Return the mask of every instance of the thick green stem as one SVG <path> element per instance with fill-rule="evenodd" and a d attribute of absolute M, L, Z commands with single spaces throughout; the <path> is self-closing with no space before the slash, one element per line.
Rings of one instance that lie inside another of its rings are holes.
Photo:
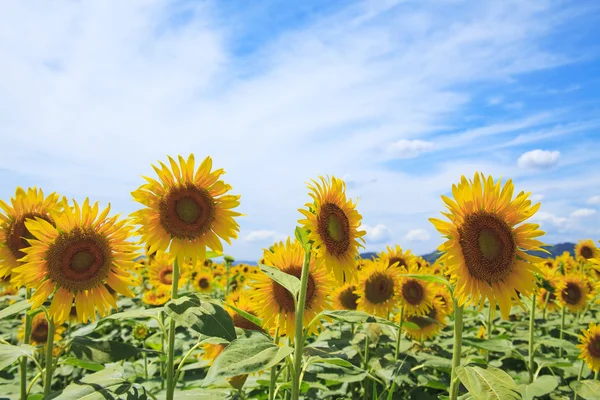
<path fill-rule="evenodd" d="M 48 320 L 48 327 L 46 348 L 45 371 L 44 392 L 44 396 L 50 395 L 51 391 L 52 380 L 53 372 L 53 351 L 55 326 L 54 321 L 52 316 Z"/>
<path fill-rule="evenodd" d="M 175 383 L 174 376 L 174 357 L 175 335 L 176 326 L 175 321 L 172 317 L 169 323 L 168 346 L 167 375 L 167 400 L 173 400 L 174 396 Z M 172 293 L 171 298 L 172 300 L 177 299 L 178 292 L 179 272 L 179 267 L 177 259 L 176 259 L 173 266 L 172 283 Z"/>
<path fill-rule="evenodd" d="M 396 341 L 396 345 L 394 359 L 396 361 L 398 360 L 402 335 L 402 330 L 404 315 L 404 307 L 401 307 L 400 312 L 400 319 L 399 324 Z"/>
<path fill-rule="evenodd" d="M 486 339 L 489 340 L 491 339 L 493 330 L 493 317 L 495 309 L 492 309 L 492 308 L 491 304 L 488 310 L 488 319 L 486 329 Z M 490 354 L 489 350 L 485 351 L 486 362 L 489 362 Z"/>
<path fill-rule="evenodd" d="M 298 400 L 300 392 L 300 376 L 303 350 L 304 344 L 303 321 L 303 317 L 306 299 L 309 273 L 310 253 L 310 247 L 304 250 L 305 251 L 301 275 L 301 285 L 297 303 L 296 305 L 295 322 L 295 344 L 293 370 L 292 383 L 292 400 Z"/>
<path fill-rule="evenodd" d="M 461 359 L 462 336 L 463 324 L 463 306 L 458 306 L 456 300 L 454 300 L 455 311 L 454 326 L 454 341 L 452 362 L 451 383 L 449 393 L 450 400 L 455 400 L 457 399 L 460 382 L 457 376 L 456 369 L 460 365 Z"/>
<path fill-rule="evenodd" d="M 582 360 L 580 369 L 578 375 L 577 382 L 580 382 L 581 380 L 582 375 L 585 364 L 585 360 Z M 578 399 L 578 395 L 579 394 L 575 393 L 574 398 L 574 400 L 576 400 Z"/>
<path fill-rule="evenodd" d="M 23 356 L 20 361 L 20 399 L 23 400 L 27 399 L 27 357 Z M 30 342 L 31 330 L 32 318 L 27 312 L 25 315 L 24 344 L 29 344 Z M 31 289 L 26 289 L 26 298 L 28 301 L 31 297 Z"/>
<path fill-rule="evenodd" d="M 368 369 L 369 355 L 369 337 L 368 333 L 366 333 L 365 338 L 364 359 L 363 368 L 365 371 L 365 373 Z M 362 382 L 363 382 L 363 400 L 368 400 L 369 398 L 369 392 L 368 390 L 369 386 L 369 382 L 368 378 L 365 377 Z"/>
<path fill-rule="evenodd" d="M 533 293 L 530 313 L 529 330 L 529 366 L 528 364 L 530 383 L 533 383 L 534 377 L 535 366 L 534 355 L 534 331 L 535 313 L 535 309 L 536 295 Z"/>
<path fill-rule="evenodd" d="M 561 321 L 561 326 L 559 336 L 560 340 L 563 340 L 565 324 L 566 308 L 566 306 L 563 306 L 562 310 Z M 563 351 L 563 347 L 562 344 L 559 348 L 559 358 L 563 357 L 562 356 Z"/>
<path fill-rule="evenodd" d="M 598 380 L 599 372 L 600 371 L 595 371 L 594 378 L 594 380 Z"/>
<path fill-rule="evenodd" d="M 270 375 L 270 382 L 268 395 L 268 399 L 270 400 L 274 400 L 275 388 L 277 376 L 277 365 L 275 365 L 271 368 Z M 279 326 L 277 326 L 275 334 L 275 344 L 279 346 Z"/>

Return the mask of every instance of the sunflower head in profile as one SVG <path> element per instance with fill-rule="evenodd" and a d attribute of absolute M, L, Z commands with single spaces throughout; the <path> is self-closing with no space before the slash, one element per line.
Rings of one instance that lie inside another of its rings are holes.
<path fill-rule="evenodd" d="M 40 312 L 34 316 L 31 322 L 31 328 L 30 341 L 29 343 L 35 346 L 46 345 L 48 339 L 49 327 L 48 321 L 44 312 Z M 64 326 L 58 325 L 55 328 L 53 339 L 54 343 L 56 343 L 60 341 L 65 330 Z M 17 334 L 19 341 L 24 342 L 25 334 L 25 318 L 23 318 L 23 324 L 20 326 Z"/>
<path fill-rule="evenodd" d="M 54 221 L 51 216 L 50 211 L 60 211 L 59 197 L 55 192 L 45 197 L 41 189 L 29 188 L 26 192 L 23 188 L 18 187 L 10 205 L 0 200 L 0 278 L 6 277 L 10 277 L 13 269 L 20 265 L 19 261 L 27 254 L 23 251 L 30 246 L 28 240 L 34 238 L 25 223 L 27 219 L 33 219 L 40 218 L 46 220 L 49 224 L 54 225 Z"/>
<path fill-rule="evenodd" d="M 295 303 L 292 294 L 285 288 L 262 272 L 253 276 L 250 282 L 251 289 L 250 294 L 252 305 L 262 320 L 265 328 L 272 330 L 279 326 L 279 335 L 287 335 L 293 340 L 295 329 Z M 305 306 L 303 321 L 306 326 L 317 314 L 325 309 L 330 309 L 330 302 L 328 296 L 334 285 L 332 278 L 317 260 L 311 258 L 309 269 Z M 269 251 L 264 252 L 265 265 L 271 266 L 300 279 L 304 257 L 304 249 L 298 241 L 291 241 L 289 237 L 285 243 L 281 242 L 274 245 L 273 252 Z M 310 329 L 312 333 L 316 332 L 317 326 L 313 325 Z"/>
<path fill-rule="evenodd" d="M 226 268 L 224 265 L 220 264 L 213 264 L 212 271 L 213 277 L 217 278 L 224 277 L 226 274 Z"/>
<path fill-rule="evenodd" d="M 425 258 L 418 256 L 420 257 L 415 257 L 413 261 L 417 267 L 417 270 L 422 273 L 429 270 L 431 266 L 430 266 L 429 262 L 424 259 Z"/>
<path fill-rule="evenodd" d="M 151 289 L 153 290 L 148 290 L 143 293 L 142 297 L 142 301 L 146 304 L 154 306 L 160 306 L 166 304 L 171 298 L 171 292 L 167 290 L 161 289 Z"/>
<path fill-rule="evenodd" d="M 585 275 L 579 274 L 569 274 L 557 280 L 556 287 L 556 292 L 560 306 L 567 307 L 571 312 L 584 311 L 590 296 L 590 291 L 587 278 Z"/>
<path fill-rule="evenodd" d="M 368 262 L 359 275 L 356 287 L 355 294 L 359 297 L 357 301 L 357 309 L 376 316 L 387 317 L 388 312 L 393 312 L 397 304 L 400 293 L 400 286 L 401 274 L 400 269 L 393 267 L 388 267 L 388 261 L 382 258 L 378 258 Z"/>
<path fill-rule="evenodd" d="M 433 300 L 432 305 L 427 314 L 419 316 L 417 315 L 405 317 L 405 320 L 414 324 L 418 327 L 418 329 L 406 324 L 403 325 L 403 329 L 407 334 L 407 335 L 413 339 L 421 341 L 433 338 L 436 335 L 446 326 L 446 319 L 447 315 L 438 298 Z"/>
<path fill-rule="evenodd" d="M 226 305 L 230 304 L 243 311 L 258 318 L 258 313 L 255 308 L 248 295 L 245 291 L 238 291 L 233 294 L 228 295 L 226 299 Z M 242 329 L 254 331 L 264 331 L 261 327 L 252 322 L 236 312 L 233 308 L 227 307 L 227 310 L 231 317 L 235 326 Z"/>
<path fill-rule="evenodd" d="M 399 244 L 393 247 L 386 246 L 386 251 L 378 254 L 378 257 L 387 262 L 388 268 L 393 266 L 399 269 L 400 271 L 405 272 L 409 269 L 410 266 L 414 264 L 416 260 L 416 256 L 412 254 L 410 250 L 403 251 Z"/>
<path fill-rule="evenodd" d="M 197 291 L 204 293 L 211 293 L 214 289 L 214 280 L 213 275 L 209 272 L 197 272 L 193 279 L 193 284 Z"/>
<path fill-rule="evenodd" d="M 324 264 L 327 270 L 334 275 L 338 283 L 342 284 L 346 281 L 351 282 L 356 280 L 357 275 L 356 262 L 359 247 L 363 247 L 365 231 L 359 229 L 362 217 L 355 209 L 356 205 L 350 200 L 346 198 L 346 186 L 343 181 L 334 177 L 327 179 L 320 177 L 321 182 L 314 181 L 309 186 L 313 202 L 306 204 L 307 210 L 303 209 L 298 210 L 306 217 L 298 221 L 308 232 L 308 239 L 313 241 L 313 250 L 317 259 Z"/>
<path fill-rule="evenodd" d="M 147 268 L 148 279 L 151 285 L 158 290 L 169 291 L 172 289 L 173 281 L 173 269 L 174 259 L 167 253 L 159 251 Z M 184 285 L 187 280 L 187 270 L 184 266 L 187 264 L 179 264 L 183 267 L 180 273 L 178 281 L 178 288 L 180 289 Z"/>
<path fill-rule="evenodd" d="M 560 306 L 559 305 L 557 295 L 557 285 L 560 275 L 557 275 L 557 271 L 548 267 L 547 265 L 543 264 L 539 267 L 542 272 L 541 279 L 541 283 L 538 295 L 536 300 L 539 308 L 542 309 L 546 308 L 547 311 L 552 312 L 558 310 Z"/>
<path fill-rule="evenodd" d="M 239 195 L 225 195 L 232 188 L 219 179 L 224 172 L 221 168 L 212 172 L 212 159 L 208 156 L 195 171 L 195 157 L 191 154 L 186 161 L 183 157 L 178 156 L 179 163 L 169 156 L 170 169 L 160 161 L 160 167 L 153 166 L 160 180 L 144 177 L 147 182 L 132 193 L 133 198 L 146 207 L 131 214 L 134 222 L 140 226 L 137 232 L 150 247 L 150 251 L 168 251 L 177 259 L 180 266 L 188 259 L 194 266 L 197 260 L 206 260 L 206 247 L 220 254 L 223 250 L 221 239 L 231 244 L 230 239 L 236 238 L 240 227 L 234 218 L 242 215 L 232 210 L 239 205 Z"/>
<path fill-rule="evenodd" d="M 337 310 L 356 310 L 358 305 L 358 301 L 359 297 L 356 293 L 356 284 L 347 283 L 336 289 L 332 294 L 333 308 Z"/>
<path fill-rule="evenodd" d="M 543 260 L 528 254 L 529 251 L 543 251 L 541 247 L 543 243 L 535 239 L 543 234 L 538 225 L 523 222 L 532 216 L 539 208 L 540 204 L 532 205 L 528 198 L 529 194 L 521 192 L 513 199 L 514 186 L 510 179 L 503 187 L 500 181 L 495 182 L 491 176 L 486 178 L 483 174 L 476 174 L 473 180 L 468 180 L 463 176 L 460 183 L 452 187 L 453 199 L 441 196 L 449 212 L 442 213 L 451 221 L 430 219 L 437 230 L 448 239 L 438 249 L 444 253 L 441 258 L 455 285 L 455 296 L 459 305 L 472 304 L 482 306 L 488 298 L 494 310 L 498 303 L 503 319 L 508 319 L 511 307 L 512 299 L 517 299 L 517 291 L 528 297 L 536 288 L 536 279 L 534 273 L 539 270 L 535 265 Z"/>
<path fill-rule="evenodd" d="M 454 303 L 450 292 L 446 286 L 442 285 L 434 285 L 434 295 L 435 299 L 438 299 L 446 314 L 447 315 L 452 315 L 454 308 Z"/>
<path fill-rule="evenodd" d="M 436 291 L 433 285 L 426 281 L 420 279 L 402 276 L 399 283 L 399 303 L 404 309 L 404 314 L 407 316 L 415 316 L 426 315 L 429 311 L 436 294 Z M 413 263 L 408 270 L 408 273 L 413 274 L 419 273 Z"/>
<path fill-rule="evenodd" d="M 580 342 L 582 342 L 576 346 L 581 350 L 580 358 L 584 359 L 590 369 L 596 373 L 600 372 L 600 326 L 592 322 L 587 329 L 583 331 L 579 338 Z"/>
<path fill-rule="evenodd" d="M 577 262 L 571 255 L 567 250 L 563 254 L 557 257 L 554 262 L 554 266 L 558 273 L 565 275 L 570 273 L 575 270 L 578 264 Z"/>
<path fill-rule="evenodd" d="M 52 296 L 49 312 L 57 324 L 61 324 L 67 319 L 74 299 L 79 322 L 95 321 L 97 311 L 102 316 L 107 316 L 111 308 L 117 309 L 115 297 L 108 292 L 107 287 L 122 295 L 133 297 L 133 293 L 128 287 L 135 285 L 137 281 L 129 272 L 138 268 L 135 261 L 137 246 L 130 242 L 131 229 L 126 220 L 118 221 L 118 216 L 108 217 L 110 206 L 100 212 L 97 202 L 92 206 L 87 198 L 81 207 L 74 200 L 72 208 L 65 197 L 62 201 L 62 211 L 49 213 L 56 226 L 41 218 L 26 220 L 26 227 L 35 238 L 28 241 L 32 245 L 24 250 L 26 256 L 22 259 L 23 264 L 13 270 L 13 279 L 17 284 L 36 289 L 31 299 L 33 309 L 38 307 Z"/>
<path fill-rule="evenodd" d="M 575 258 L 580 261 L 587 262 L 592 259 L 600 258 L 600 249 L 597 248 L 593 240 L 590 239 L 586 240 L 582 240 L 577 243 L 575 247 Z"/>

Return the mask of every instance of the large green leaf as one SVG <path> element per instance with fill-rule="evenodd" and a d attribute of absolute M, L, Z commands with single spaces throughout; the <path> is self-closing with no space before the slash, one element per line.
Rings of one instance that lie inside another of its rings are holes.
<path fill-rule="evenodd" d="M 32 303 L 28 300 L 22 300 L 0 311 L 0 319 L 6 318 L 12 316 L 30 308 Z"/>
<path fill-rule="evenodd" d="M 320 313 L 316 318 L 320 316 L 329 317 L 341 321 L 352 323 L 377 323 L 398 328 L 400 327 L 396 324 L 386 319 L 380 317 L 374 316 L 362 311 L 350 310 L 328 310 Z M 411 322 L 404 321 L 402 326 L 414 329 L 420 329 L 417 325 Z"/>
<path fill-rule="evenodd" d="M 16 346 L 8 344 L 0 344 L 0 370 L 2 370 L 10 365 L 21 357 L 26 356 L 31 357 L 36 349 L 32 346 L 28 345 L 24 345 Z"/>
<path fill-rule="evenodd" d="M 300 227 L 296 227 L 295 230 L 295 236 L 299 243 L 300 242 L 302 246 L 305 251 L 310 251 L 308 235 L 308 232 L 304 229 Z"/>
<path fill-rule="evenodd" d="M 93 362 L 80 360 L 80 359 L 72 357 L 69 357 L 59 362 L 61 363 L 58 364 L 63 364 L 76 366 L 85 369 L 95 371 L 100 371 L 104 369 L 104 366 L 100 364 Z"/>
<path fill-rule="evenodd" d="M 106 340 L 94 340 L 84 337 L 74 337 L 69 351 L 77 358 L 83 361 L 87 361 L 100 364 L 119 361 L 136 356 L 143 352 L 150 352 L 154 353 L 154 351 L 141 349 L 122 342 Z"/>
<path fill-rule="evenodd" d="M 263 335 L 253 335 L 252 337 L 236 339 L 229 344 L 215 360 L 208 371 L 205 379 L 203 385 L 207 385 L 220 379 L 267 370 L 278 363 L 284 358 L 293 352 L 293 349 L 287 346 L 278 346 L 271 342 L 268 338 Z"/>
<path fill-rule="evenodd" d="M 178 400 L 186 399 L 187 400 L 223 400 L 228 398 L 229 390 L 212 390 L 204 388 L 194 388 L 196 389 L 184 390 L 176 390 L 174 396 Z"/>
<path fill-rule="evenodd" d="M 178 324 L 189 328 L 202 335 L 213 337 L 219 337 L 231 341 L 236 338 L 235 328 L 232 319 L 225 309 L 219 305 L 205 300 L 201 295 L 193 294 L 169 301 L 165 306 L 166 315 L 175 320 Z"/>
<path fill-rule="evenodd" d="M 506 339 L 499 339 L 495 338 L 491 339 L 486 339 L 464 338 L 462 342 L 466 345 L 494 352 L 511 352 L 513 347 L 512 342 Z"/>
<path fill-rule="evenodd" d="M 158 307 L 150 309 L 138 309 L 130 310 L 113 314 L 106 317 L 104 319 L 124 320 L 129 319 L 137 319 L 148 318 L 157 316 L 161 308 Z"/>
<path fill-rule="evenodd" d="M 557 377 L 549 375 L 545 375 L 539 377 L 532 383 L 525 385 L 519 385 L 519 389 L 522 396 L 524 400 L 532 400 L 536 397 L 540 397 L 550 393 L 558 386 L 559 382 Z"/>
<path fill-rule="evenodd" d="M 52 394 L 45 400 L 70 400 L 74 399 L 81 400 L 102 400 L 122 398 L 129 400 L 144 400 L 148 398 L 143 387 L 129 382 L 123 378 L 123 367 L 119 366 L 111 366 L 111 367 L 84 377 L 80 381 L 72 383 L 63 390 Z"/>
<path fill-rule="evenodd" d="M 278 283 L 290 292 L 295 299 L 300 289 L 300 280 L 296 277 L 292 275 L 286 273 L 276 268 L 259 263 L 258 265 L 261 270 L 268 276 L 273 280 Z"/>
<path fill-rule="evenodd" d="M 579 382 L 575 381 L 571 382 L 570 386 L 572 390 L 584 399 L 589 400 L 595 400 L 600 399 L 600 381 L 594 380 L 584 380 Z"/>
<path fill-rule="evenodd" d="M 500 369 L 492 367 L 485 369 L 478 367 L 460 366 L 456 368 L 457 376 L 473 397 L 477 400 L 503 400 L 520 399 L 520 395 L 514 381 L 507 373 Z"/>

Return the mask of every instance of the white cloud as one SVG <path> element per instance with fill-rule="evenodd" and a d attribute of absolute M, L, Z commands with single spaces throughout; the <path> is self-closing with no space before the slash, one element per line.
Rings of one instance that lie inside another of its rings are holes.
<path fill-rule="evenodd" d="M 598 196 L 593 196 L 589 198 L 588 197 L 587 203 L 589 204 L 596 205 L 600 205 L 600 196 L 596 195 Z"/>
<path fill-rule="evenodd" d="M 571 213 L 571 217 L 579 218 L 593 215 L 597 213 L 597 211 L 593 209 L 583 208 L 582 209 L 578 209 L 574 211 Z"/>
<path fill-rule="evenodd" d="M 415 229 L 411 230 L 406 234 L 405 239 L 409 241 L 426 241 L 430 239 L 431 237 L 430 233 L 424 229 Z"/>
<path fill-rule="evenodd" d="M 265 242 L 274 243 L 274 242 L 286 239 L 286 235 L 283 235 L 274 231 L 264 230 L 258 230 L 256 231 L 252 231 L 244 237 L 244 240 L 248 242 Z"/>
<path fill-rule="evenodd" d="M 570 221 L 564 217 L 559 217 L 551 213 L 542 211 L 538 211 L 531 219 L 532 221 L 547 222 L 555 226 L 561 227 L 567 224 Z"/>
<path fill-rule="evenodd" d="M 540 194 L 534 194 L 530 196 L 530 199 L 532 203 L 536 203 L 541 201 L 544 197 L 544 195 Z"/>
<path fill-rule="evenodd" d="M 560 151 L 548 151 L 537 149 L 525 153 L 519 158 L 518 162 L 518 166 L 522 168 L 535 169 L 546 169 L 554 166 L 557 164 L 560 157 Z"/>
<path fill-rule="evenodd" d="M 392 144 L 389 148 L 389 151 L 397 158 L 402 159 L 413 158 L 418 156 L 423 153 L 432 150 L 434 147 L 434 143 L 420 140 L 412 140 L 402 139 Z"/>
<path fill-rule="evenodd" d="M 391 231 L 386 225 L 382 224 L 378 224 L 372 227 L 364 224 L 359 228 L 366 231 L 366 235 L 365 240 L 367 244 L 379 244 L 387 242 L 391 239 Z"/>

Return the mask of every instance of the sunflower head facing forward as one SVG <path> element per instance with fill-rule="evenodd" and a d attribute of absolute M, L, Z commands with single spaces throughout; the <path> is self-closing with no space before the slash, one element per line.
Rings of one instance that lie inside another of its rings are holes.
<path fill-rule="evenodd" d="M 0 278 L 5 277 L 10 277 L 12 272 L 20 263 L 20 260 L 27 254 L 23 251 L 30 246 L 29 239 L 35 238 L 26 226 L 26 220 L 39 218 L 45 220 L 50 224 L 54 225 L 54 221 L 49 213 L 52 211 L 59 211 L 61 207 L 59 203 L 59 198 L 57 194 L 53 193 L 45 197 L 42 191 L 36 188 L 29 188 L 26 192 L 23 188 L 18 187 L 10 205 L 0 200 Z"/>
<path fill-rule="evenodd" d="M 589 368 L 596 373 L 600 372 L 600 325 L 591 322 L 587 330 L 583 331 L 579 339 L 581 343 L 576 346 L 582 351 L 579 357 L 586 361 Z"/>
<path fill-rule="evenodd" d="M 108 217 L 110 206 L 99 213 L 98 202 L 91 206 L 87 198 L 81 207 L 74 200 L 72 208 L 64 198 L 62 212 L 50 212 L 56 226 L 41 218 L 26 221 L 26 226 L 35 239 L 28 240 L 31 246 L 23 251 L 27 254 L 23 259 L 23 264 L 13 271 L 15 283 L 36 289 L 31 299 L 33 308 L 38 307 L 52 295 L 52 301 L 48 312 L 59 325 L 68 318 L 74 299 L 79 322 L 95 321 L 97 311 L 102 316 L 107 316 L 111 308 L 117 309 L 115 298 L 106 288 L 110 287 L 115 292 L 133 298 L 133 293 L 129 288 L 137 283 L 130 271 L 137 269 L 136 257 L 137 247 L 128 240 L 132 231 L 126 220 L 118 221 L 118 216 Z"/>
<path fill-rule="evenodd" d="M 323 263 L 328 271 L 334 275 L 338 283 L 355 281 L 357 275 L 356 262 L 358 255 L 358 248 L 363 247 L 365 231 L 359 230 L 362 217 L 355 209 L 355 205 L 351 200 L 347 199 L 345 191 L 346 187 L 343 181 L 334 177 L 329 180 L 321 177 L 321 182 L 314 181 L 309 186 L 313 202 L 305 204 L 309 208 L 298 210 L 306 217 L 298 222 L 309 232 L 308 239 L 314 242 L 313 249 L 318 260 Z"/>
<path fill-rule="evenodd" d="M 540 251 L 543 243 L 535 239 L 543 234 L 535 224 L 523 223 L 539 209 L 540 204 L 532 205 L 528 198 L 529 194 L 521 192 L 513 199 L 514 186 L 510 180 L 503 187 L 500 181 L 495 182 L 491 176 L 486 178 L 483 174 L 476 174 L 473 180 L 468 180 L 463 176 L 460 183 L 452 187 L 453 199 L 441 196 L 449 212 L 442 213 L 451 221 L 430 219 L 438 231 L 448 239 L 439 249 L 444 253 L 441 258 L 455 285 L 455 295 L 459 305 L 472 304 L 482 306 L 487 298 L 493 308 L 498 304 L 503 318 L 507 319 L 511 308 L 512 299 L 518 299 L 517 291 L 526 296 L 530 295 L 536 288 L 536 280 L 534 274 L 538 270 L 534 263 L 539 263 L 541 259 L 529 255 L 526 251 Z"/>
<path fill-rule="evenodd" d="M 261 319 L 265 328 L 272 330 L 279 326 L 279 335 L 287 335 L 293 339 L 295 328 L 295 303 L 292 294 L 285 288 L 262 272 L 253 276 L 249 283 L 252 289 L 250 293 L 251 303 Z M 323 267 L 314 258 L 310 259 L 304 315 L 304 324 L 308 324 L 319 312 L 330 308 L 328 296 L 334 285 L 333 280 Z M 304 257 L 304 249 L 298 241 L 291 241 L 289 237 L 285 243 L 281 242 L 274 245 L 273 252 L 265 250 L 264 254 L 265 264 L 276 268 L 287 274 L 292 275 L 300 279 Z M 310 332 L 315 332 L 317 327 L 313 325 Z"/>
<path fill-rule="evenodd" d="M 182 156 L 178 156 L 178 164 L 173 158 L 168 157 L 171 169 L 161 162 L 159 167 L 153 166 L 160 180 L 144 177 L 147 182 L 131 194 L 135 199 L 146 207 L 131 214 L 134 221 L 140 227 L 137 232 L 150 247 L 149 251 L 169 251 L 177 260 L 180 266 L 187 260 L 194 266 L 197 260 L 205 260 L 207 247 L 218 253 L 222 253 L 223 249 L 221 239 L 231 244 L 230 239 L 236 238 L 240 227 L 234 219 L 242 214 L 233 211 L 239 204 L 239 195 L 225 195 L 232 187 L 219 179 L 224 172 L 221 168 L 212 172 L 212 159 L 208 156 L 195 171 L 195 157 L 191 154 L 186 161 Z"/>
<path fill-rule="evenodd" d="M 153 259 L 147 267 L 148 280 L 153 287 L 159 290 L 165 291 L 169 291 L 172 289 L 173 281 L 173 274 L 174 258 L 167 253 L 160 251 L 158 251 Z M 178 280 L 178 288 L 180 289 L 185 283 L 187 279 L 187 271 L 186 264 L 180 264 L 181 269 Z"/>
<path fill-rule="evenodd" d="M 416 256 L 412 254 L 410 250 L 403 251 L 399 244 L 394 247 L 385 246 L 387 250 L 377 255 L 388 263 L 388 267 L 393 267 L 397 268 L 403 272 L 405 272 L 414 264 L 416 260 Z"/>
<path fill-rule="evenodd" d="M 356 293 L 356 284 L 348 283 L 336 289 L 332 294 L 333 304 L 333 308 L 337 310 L 356 310 L 358 305 L 358 301 L 359 297 Z"/>
<path fill-rule="evenodd" d="M 575 255 L 576 259 L 580 261 L 587 262 L 588 260 L 600 258 L 600 249 L 597 248 L 593 240 L 590 239 L 586 240 L 579 241 L 575 247 Z"/>
<path fill-rule="evenodd" d="M 572 312 L 581 311 L 585 309 L 590 296 L 590 290 L 586 276 L 581 274 L 569 274 L 557 280 L 555 293 L 557 294 L 558 300 L 561 305 L 568 308 Z"/>
<path fill-rule="evenodd" d="M 397 304 L 400 293 L 400 286 L 401 274 L 400 269 L 393 267 L 388 267 L 388 263 L 386 259 L 379 258 L 369 262 L 359 275 L 355 293 L 358 297 L 357 304 L 357 309 L 381 317 L 386 317 L 388 312 L 393 312 Z"/>

